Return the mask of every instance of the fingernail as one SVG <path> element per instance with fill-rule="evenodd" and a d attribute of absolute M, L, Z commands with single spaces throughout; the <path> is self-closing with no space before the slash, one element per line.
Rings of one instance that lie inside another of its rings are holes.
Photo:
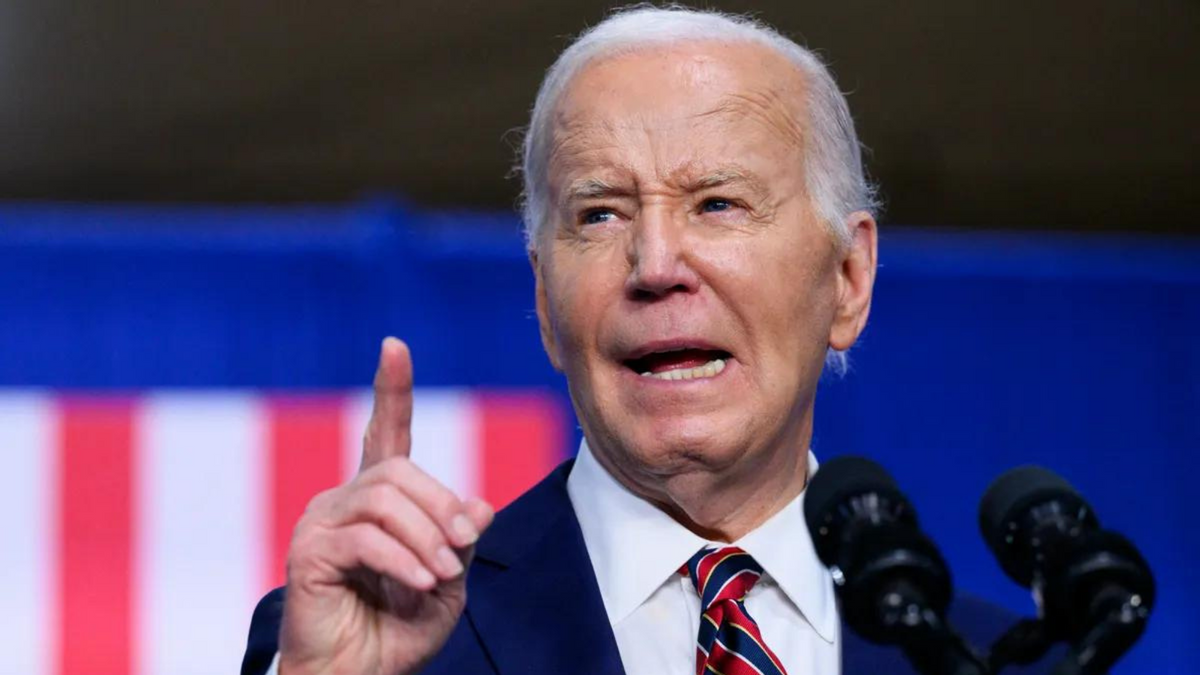
<path fill-rule="evenodd" d="M 451 528 L 460 541 L 462 546 L 467 546 L 475 543 L 479 536 L 478 532 L 470 521 L 465 515 L 459 514 L 452 519 Z"/>
<path fill-rule="evenodd" d="M 437 552 L 436 556 L 439 565 L 445 574 L 452 576 L 456 576 L 462 573 L 464 568 L 459 558 L 452 550 L 447 547 L 441 547 Z"/>
<path fill-rule="evenodd" d="M 495 514 L 493 507 L 489 502 L 478 498 L 473 498 L 469 500 L 478 504 L 478 509 L 485 513 L 488 522 L 490 523 Z"/>
<path fill-rule="evenodd" d="M 434 586 L 438 582 L 431 572 L 423 567 L 418 566 L 412 573 L 413 581 L 419 588 L 429 588 Z"/>

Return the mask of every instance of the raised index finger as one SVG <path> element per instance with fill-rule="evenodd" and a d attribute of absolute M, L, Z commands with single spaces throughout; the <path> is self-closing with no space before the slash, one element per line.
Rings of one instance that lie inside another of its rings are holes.
<path fill-rule="evenodd" d="M 366 469 L 382 460 L 398 455 L 409 456 L 411 447 L 412 394 L 413 382 L 411 357 L 407 344 L 394 337 L 386 337 L 381 345 L 379 362 L 374 380 L 374 405 L 364 438 L 360 470 Z"/>

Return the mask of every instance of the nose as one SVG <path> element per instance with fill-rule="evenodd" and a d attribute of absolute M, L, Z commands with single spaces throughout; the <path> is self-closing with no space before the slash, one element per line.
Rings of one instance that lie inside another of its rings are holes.
<path fill-rule="evenodd" d="M 672 213 L 671 209 L 656 206 L 642 209 L 632 226 L 627 253 L 631 271 L 626 284 L 626 294 L 630 299 L 643 301 L 659 299 L 677 293 L 694 293 L 699 287 L 699 277 L 690 263 L 691 259 L 687 235 L 687 221 L 685 215 Z"/>

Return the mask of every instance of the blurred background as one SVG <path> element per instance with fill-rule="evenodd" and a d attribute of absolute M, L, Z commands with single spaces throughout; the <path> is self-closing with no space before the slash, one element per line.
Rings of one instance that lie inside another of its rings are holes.
<path fill-rule="evenodd" d="M 311 495 L 353 473 L 379 339 L 391 333 L 410 341 L 417 369 L 416 455 L 448 485 L 504 503 L 572 453 L 579 437 L 563 382 L 541 354 L 510 166 L 540 77 L 570 36 L 602 18 L 611 4 L 581 1 L 288 3 L 8 0 L 0 5 L 0 454 L 0 503 L 10 515 L 0 527 L 0 673 L 137 675 L 236 672 L 254 601 L 278 582 L 292 524 Z M 823 54 L 846 92 L 886 201 L 875 309 L 847 376 L 822 383 L 814 447 L 819 457 L 866 453 L 892 469 L 951 562 L 958 586 L 1027 614 L 1033 605 L 992 563 L 976 530 L 975 507 L 990 479 L 1008 467 L 1034 461 L 1064 474 L 1094 503 L 1104 524 L 1132 535 L 1157 571 L 1161 595 L 1147 635 L 1115 673 L 1192 673 L 1197 666 L 1200 542 L 1189 514 L 1200 448 L 1200 162 L 1200 4 L 1190 0 L 1135 3 L 763 2 L 710 2 L 715 8 L 752 13 Z"/>

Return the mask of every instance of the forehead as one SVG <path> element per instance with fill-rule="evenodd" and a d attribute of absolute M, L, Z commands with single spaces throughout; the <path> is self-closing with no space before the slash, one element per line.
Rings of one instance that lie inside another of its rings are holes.
<path fill-rule="evenodd" d="M 584 165 L 633 163 L 630 154 L 696 167 L 717 161 L 784 161 L 794 165 L 795 154 L 804 147 L 805 81 L 797 66 L 773 50 L 757 44 L 700 42 L 650 47 L 589 63 L 572 81 L 556 107 L 551 130 L 550 177 Z"/>

